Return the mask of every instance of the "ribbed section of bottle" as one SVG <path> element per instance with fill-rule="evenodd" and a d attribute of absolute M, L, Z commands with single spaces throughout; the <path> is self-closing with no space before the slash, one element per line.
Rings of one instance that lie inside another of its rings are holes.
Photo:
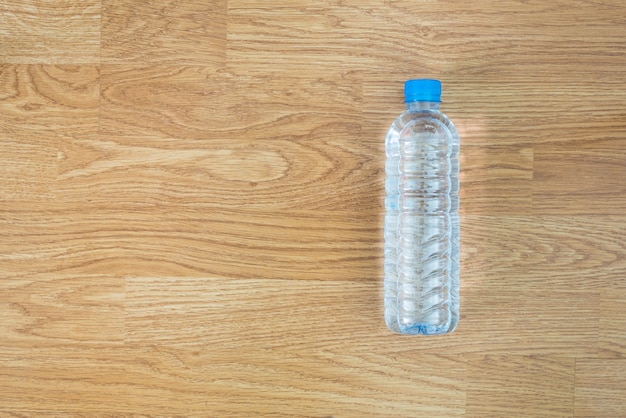
<path fill-rule="evenodd" d="M 384 277 L 385 299 L 384 303 L 385 309 L 385 320 L 388 328 L 396 332 L 400 332 L 397 320 L 397 278 L 398 274 L 397 267 L 398 234 L 399 194 L 399 163 L 400 157 L 399 142 L 399 131 L 392 128 L 388 134 L 386 140 L 385 188 L 386 192 L 385 203 L 384 248 Z"/>
<path fill-rule="evenodd" d="M 453 168 L 451 159 L 452 145 L 444 128 L 428 122 L 425 126 L 415 127 L 400 138 L 398 220 L 397 251 L 397 321 L 400 332 L 414 334 L 436 334 L 448 332 L 453 320 L 450 309 L 453 302 L 451 292 L 457 292 L 451 286 L 453 263 L 452 232 L 454 219 L 450 216 L 452 183 L 450 176 Z"/>
<path fill-rule="evenodd" d="M 459 204 L 459 164 L 460 140 L 454 128 L 453 127 L 452 146 L 450 158 L 451 169 L 450 176 L 451 183 L 450 194 L 450 220 L 451 224 L 450 245 L 450 313 L 451 318 L 448 332 L 452 331 L 456 328 L 459 318 L 460 294 L 459 296 L 460 278 L 460 231 Z"/>

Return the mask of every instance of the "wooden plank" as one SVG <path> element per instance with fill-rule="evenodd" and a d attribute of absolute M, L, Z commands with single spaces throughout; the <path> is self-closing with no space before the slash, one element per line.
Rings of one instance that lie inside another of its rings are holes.
<path fill-rule="evenodd" d="M 216 71 L 206 67 L 190 66 L 142 66 L 102 65 L 101 131 L 106 134 L 151 136 L 198 139 L 215 138 L 244 138 L 250 141 L 273 139 L 316 139 L 314 135 L 318 129 L 329 135 L 328 128 L 337 129 L 340 135 L 350 128 L 354 139 L 360 133 L 362 84 L 358 73 L 312 70 L 308 72 L 294 73 L 278 69 L 262 78 L 233 72 Z"/>
<path fill-rule="evenodd" d="M 3 180 L 0 184 L 0 190 L 3 202 L 52 202 L 55 196 L 55 184 L 58 168 L 64 157 L 61 151 L 61 143 L 69 137 L 91 134 L 97 132 L 99 121 L 99 70 L 97 66 L 0 64 L 0 112 L 2 116 L 0 127 L 0 176 Z"/>
<path fill-rule="evenodd" d="M 622 416 L 626 410 L 626 362 L 622 360 L 585 358 L 576 360 L 576 380 L 574 417 Z"/>
<path fill-rule="evenodd" d="M 59 163 L 59 136 L 50 131 L 25 134 L 20 132 L 0 133 L 0 179 L 0 194 L 4 203 L 10 202 L 17 203 L 52 202 L 55 196 L 55 180 Z"/>
<path fill-rule="evenodd" d="M 189 349 L 152 345 L 132 345 L 122 348 L 34 349 L 27 353 L 20 353 L 20 361 L 10 361 L 19 353 L 11 352 L 0 354 L 0 388 L 3 394 L 2 404 L 5 411 L 63 411 L 71 415 L 81 414 L 214 415 L 225 416 L 258 415 L 275 416 L 390 415 L 462 416 L 464 411 L 463 373 L 464 365 L 456 360 L 433 356 L 425 357 L 423 363 L 406 362 L 403 358 L 391 355 L 349 354 L 343 356 L 324 354 L 314 356 L 251 348 L 223 350 L 209 346 L 199 346 Z"/>
<path fill-rule="evenodd" d="M 625 41 L 620 35 L 623 23 L 624 6 L 613 1 L 600 2 L 578 1 L 573 9 L 569 1 L 559 0 L 548 3 L 526 3 L 487 1 L 469 4 L 462 2 L 439 4 L 428 2 L 417 3 L 408 0 L 382 4 L 368 1 L 338 3 L 324 0 L 309 1 L 301 0 L 291 2 L 252 0 L 232 0 L 228 2 L 229 20 L 229 62 L 244 63 L 253 71 L 278 65 L 296 70 L 318 65 L 337 68 L 366 68 L 387 74 L 399 70 L 430 74 L 467 73 L 497 75 L 525 74 L 548 71 L 560 73 L 569 72 L 572 68 L 589 69 L 591 65 L 597 72 L 623 71 L 624 56 L 614 52 L 624 47 Z M 578 24 L 579 31 L 570 31 L 573 23 Z M 580 36 L 591 32 L 594 36 Z"/>
<path fill-rule="evenodd" d="M 609 283 L 607 283 L 601 294 L 600 327 L 600 331 L 599 356 L 603 358 L 618 358 L 622 359 L 626 357 L 626 318 L 624 314 L 626 303 L 626 287 L 623 282 L 623 274 L 616 274 L 614 280 Z"/>
<path fill-rule="evenodd" d="M 169 63 L 199 65 L 216 68 L 223 65 L 226 57 L 226 0 L 194 1 L 179 2 L 172 0 L 153 2 L 138 2 L 130 0 L 103 0 L 102 43 L 102 53 L 101 62 L 125 64 L 133 63 L 156 64 Z"/>
<path fill-rule="evenodd" d="M 467 376 L 467 387 L 466 416 L 473 417 L 529 416 L 538 417 L 571 417 L 573 413 L 573 400 L 575 360 L 571 358 L 523 356 L 475 356 L 468 359 Z"/>
<path fill-rule="evenodd" d="M 88 276 L 58 276 L 54 278 L 50 276 L 25 276 L 9 280 L 4 279 L 0 285 L 0 292 L 2 296 L 0 303 L 0 332 L 3 337 L 2 351 L 8 348 L 20 347 L 28 352 L 29 348 L 65 345 L 76 345 L 93 347 L 122 344 L 125 339 L 125 279 L 100 274 Z M 28 255 L 23 253 L 22 257 L 28 259 Z M 21 256 L 15 253 L 14 257 Z"/>
<path fill-rule="evenodd" d="M 459 197 L 461 202 L 460 211 L 461 215 L 481 214 L 498 215 L 530 215 L 532 207 L 533 148 L 531 144 L 519 144 L 515 145 L 502 145 L 480 146 L 464 145 L 459 160 L 461 170 L 459 175 L 460 185 Z"/>
<path fill-rule="evenodd" d="M 0 264 L 0 277 L 9 280 L 29 275 L 62 274 L 90 275 L 106 273 L 117 277 L 155 275 L 190 277 L 267 278 L 287 278 L 297 280 L 377 280 L 381 275 L 380 234 L 375 217 L 350 213 L 272 211 L 268 212 L 201 207 L 192 210 L 174 206 L 154 206 L 142 209 L 131 206 L 105 207 L 80 201 L 72 205 L 46 205 L 39 210 L 18 210 L 10 204 L 1 212 L 0 251 L 5 255 Z"/>
<path fill-rule="evenodd" d="M 185 139 L 106 135 L 78 138 L 66 138 L 58 143 L 61 157 L 57 182 L 59 202 L 72 202 L 87 197 L 91 204 L 152 207 L 156 205 L 169 205 L 241 212 L 248 210 L 320 210 L 358 213 L 369 218 L 378 219 L 378 213 L 383 201 L 382 190 L 381 163 L 370 144 L 361 142 L 350 126 L 333 123 L 329 126 L 317 125 L 320 121 L 310 117 L 311 132 L 302 132 L 305 137 L 296 141 L 286 137 L 247 140 L 242 133 L 236 131 L 230 139 L 227 135 L 215 138 Z M 278 123 L 292 126 L 298 123 L 292 120 Z M 380 226 L 377 221 L 369 225 L 375 229 Z"/>
<path fill-rule="evenodd" d="M 28 0 L 4 0 L 0 6 L 0 25 L 3 29 L 0 33 L 0 63 L 43 64 L 91 64 L 98 63 L 100 58 L 100 42 L 101 0 L 74 0 L 62 3 L 46 1 Z"/>
<path fill-rule="evenodd" d="M 535 161 L 533 185 L 533 213 L 540 214 L 620 215 L 624 215 L 626 202 L 626 187 L 623 180 L 626 175 L 626 151 L 619 149 L 611 149 L 599 148 L 580 150 L 576 147 L 552 147 L 548 145 L 535 147 Z"/>
<path fill-rule="evenodd" d="M 522 290 L 536 288 L 590 291 L 608 290 L 619 284 L 626 271 L 625 247 L 623 243 L 624 229 L 624 216 L 540 216 L 518 217 L 465 215 L 462 219 L 461 237 L 463 273 L 468 281 L 499 288 L 503 280 L 511 280 L 510 284 Z"/>
<path fill-rule="evenodd" d="M 90 134 L 97 132 L 99 120 L 99 70 L 97 66 L 49 65 L 18 65 L 0 64 L 0 83 L 2 87 L 0 104 L 3 120 L 0 126 L 0 135 L 4 136 L 22 133 L 35 138 L 50 132 L 63 136 Z"/>

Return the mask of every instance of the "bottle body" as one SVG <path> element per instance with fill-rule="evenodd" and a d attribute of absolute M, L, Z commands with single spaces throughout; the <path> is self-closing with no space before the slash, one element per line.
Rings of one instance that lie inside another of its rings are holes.
<path fill-rule="evenodd" d="M 389 329 L 395 332 L 407 334 L 441 334 L 452 332 L 456 327 L 459 315 L 459 246 L 460 232 L 458 212 L 459 205 L 458 158 L 460 141 L 454 125 L 438 108 L 439 102 L 412 102 L 407 104 L 407 109 L 392 125 L 386 137 L 385 259 L 384 263 L 385 285 L 385 320 Z"/>

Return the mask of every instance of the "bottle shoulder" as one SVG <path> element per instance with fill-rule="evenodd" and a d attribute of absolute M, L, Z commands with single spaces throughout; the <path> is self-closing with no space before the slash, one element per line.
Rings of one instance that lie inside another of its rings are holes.
<path fill-rule="evenodd" d="M 438 110 L 427 109 L 421 110 L 406 110 L 396 118 L 389 130 L 388 134 L 394 134 L 402 137 L 405 132 L 412 130 L 421 129 L 423 127 L 436 126 L 437 130 L 441 130 L 445 131 L 447 136 L 454 142 L 459 142 L 459 137 L 458 132 L 454 124 L 445 114 Z"/>

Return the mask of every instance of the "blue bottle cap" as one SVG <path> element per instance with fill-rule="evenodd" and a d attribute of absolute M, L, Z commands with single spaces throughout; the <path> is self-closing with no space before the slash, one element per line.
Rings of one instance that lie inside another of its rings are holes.
<path fill-rule="evenodd" d="M 405 102 L 425 101 L 426 102 L 440 102 L 441 94 L 441 83 L 439 80 L 431 79 L 413 79 L 405 82 L 404 92 L 405 96 Z"/>

